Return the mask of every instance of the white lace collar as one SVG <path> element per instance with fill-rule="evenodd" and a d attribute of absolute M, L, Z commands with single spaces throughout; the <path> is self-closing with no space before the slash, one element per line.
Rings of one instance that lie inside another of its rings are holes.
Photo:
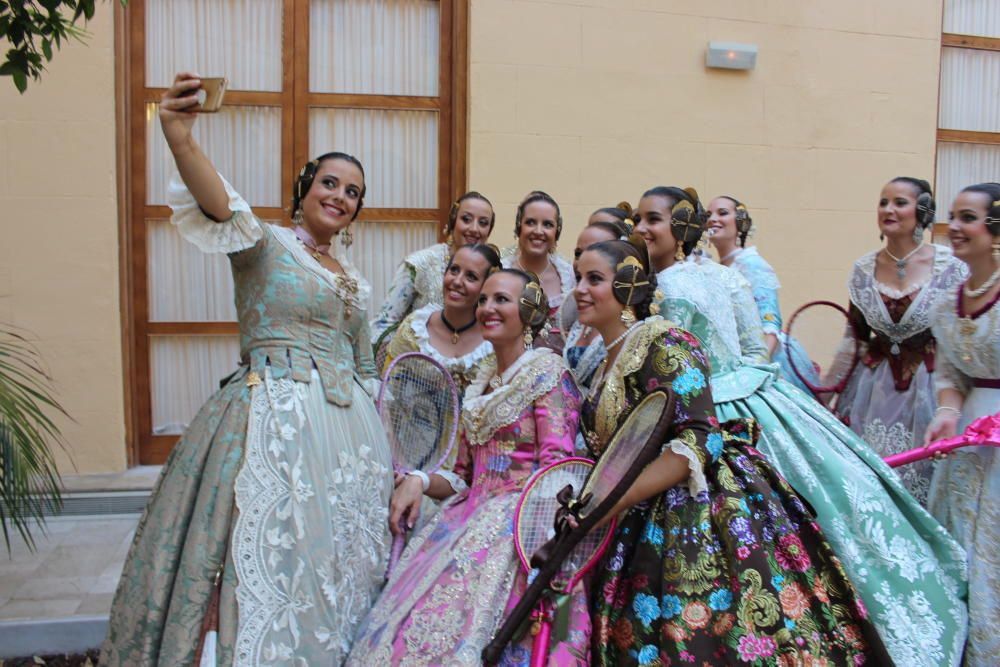
<path fill-rule="evenodd" d="M 430 317 L 436 312 L 442 310 L 442 306 L 435 304 L 429 304 L 414 311 L 410 321 L 410 325 L 421 352 L 431 357 L 453 372 L 465 372 L 479 364 L 482 360 L 491 355 L 493 351 L 492 344 L 484 339 L 473 351 L 457 357 L 447 357 L 433 346 L 427 326 Z"/>
<path fill-rule="evenodd" d="M 488 394 L 484 394 L 490 380 L 496 373 L 496 359 L 487 360 L 480 368 L 475 381 L 466 389 L 462 410 L 462 421 L 468 442 L 472 445 L 481 445 L 488 441 L 497 430 L 513 423 L 525 409 L 541 396 L 552 390 L 559 382 L 565 367 L 563 359 L 548 348 L 529 349 L 501 374 L 502 385 Z"/>
<path fill-rule="evenodd" d="M 351 262 L 343 254 L 339 249 L 330 255 L 342 266 L 345 275 L 330 271 L 322 265 L 307 251 L 292 229 L 275 225 L 268 225 L 275 237 L 293 256 L 300 265 L 328 284 L 347 303 L 357 310 L 367 310 L 371 293 L 370 285 Z M 345 277 L 355 282 L 357 289 L 353 291 L 346 286 Z M 330 247 L 332 251 L 337 243 L 333 243 Z"/>

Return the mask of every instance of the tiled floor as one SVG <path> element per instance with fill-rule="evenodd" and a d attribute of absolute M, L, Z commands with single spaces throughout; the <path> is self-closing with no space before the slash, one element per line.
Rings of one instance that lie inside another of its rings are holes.
<path fill-rule="evenodd" d="M 75 616 L 107 615 L 108 611 L 139 516 L 125 517 L 100 517 L 53 518 L 48 521 L 45 535 L 35 533 L 36 548 L 33 552 L 16 536 L 9 556 L 0 542 L 0 621 L 21 619 L 60 618 Z"/>

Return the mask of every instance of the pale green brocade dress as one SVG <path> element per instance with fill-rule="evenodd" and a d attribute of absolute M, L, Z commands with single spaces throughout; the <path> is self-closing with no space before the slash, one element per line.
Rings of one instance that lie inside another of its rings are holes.
<path fill-rule="evenodd" d="M 226 182 L 233 218 L 220 224 L 206 219 L 187 190 L 175 180 L 168 196 L 180 234 L 206 252 L 228 253 L 232 265 L 241 338 L 242 365 L 237 373 L 202 407 L 170 455 L 137 530 L 115 598 L 101 663 L 111 665 L 191 665 L 217 572 L 224 560 L 217 651 L 218 665 L 338 665 L 345 659 L 357 627 L 381 589 L 389 545 L 386 514 L 393 481 L 388 446 L 371 397 L 375 375 L 366 315 L 368 284 L 342 259 L 350 280 L 331 273 L 305 252 L 291 230 L 260 222 Z"/>
<path fill-rule="evenodd" d="M 763 429 L 757 448 L 815 509 L 818 521 L 858 590 L 886 646 L 898 667 L 959 665 L 967 629 L 965 562 L 963 550 L 908 492 L 898 477 L 867 445 L 819 403 L 779 377 L 777 364 L 762 363 L 766 356 L 759 316 L 749 284 L 738 272 L 715 263 L 678 263 L 657 274 L 658 286 L 666 295 L 660 315 L 699 336 L 710 356 L 712 369 L 711 385 L 719 420 L 754 417 Z"/>

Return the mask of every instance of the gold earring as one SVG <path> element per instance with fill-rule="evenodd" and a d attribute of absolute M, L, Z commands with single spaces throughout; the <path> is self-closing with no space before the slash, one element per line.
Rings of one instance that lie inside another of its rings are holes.
<path fill-rule="evenodd" d="M 445 239 L 445 243 L 450 247 L 454 247 L 454 236 L 452 232 L 449 232 Z"/>
<path fill-rule="evenodd" d="M 302 225 L 304 222 L 303 212 L 301 207 L 298 207 L 293 214 L 291 220 L 292 224 L 298 226 Z"/>
<path fill-rule="evenodd" d="M 533 336 L 530 327 L 525 327 L 523 333 L 524 349 L 527 350 L 531 348 L 533 341 Z"/>
<path fill-rule="evenodd" d="M 682 243 L 677 243 L 675 250 L 675 259 L 677 262 L 681 262 L 685 261 L 686 256 L 685 255 Z"/>
<path fill-rule="evenodd" d="M 993 242 L 992 247 L 992 255 L 994 260 L 1000 261 L 1000 238 L 996 238 Z"/>
<path fill-rule="evenodd" d="M 625 326 L 628 327 L 632 326 L 637 320 L 636 314 L 631 306 L 625 306 L 625 308 L 621 311 L 620 315 L 620 319 Z"/>
<path fill-rule="evenodd" d="M 350 229 L 350 224 L 339 234 L 341 243 L 345 248 L 349 248 L 353 243 L 353 235 Z"/>

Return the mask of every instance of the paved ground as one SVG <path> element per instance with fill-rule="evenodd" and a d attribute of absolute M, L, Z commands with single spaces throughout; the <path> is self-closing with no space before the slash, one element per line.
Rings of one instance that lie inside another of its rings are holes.
<path fill-rule="evenodd" d="M 36 534 L 36 549 L 33 553 L 18 537 L 12 544 L 12 552 L 9 556 L 0 551 L 0 621 L 30 619 L 105 615 L 110 611 L 111 602 L 138 518 L 134 516 L 126 518 L 101 517 L 55 518 L 48 521 L 46 535 Z"/>

